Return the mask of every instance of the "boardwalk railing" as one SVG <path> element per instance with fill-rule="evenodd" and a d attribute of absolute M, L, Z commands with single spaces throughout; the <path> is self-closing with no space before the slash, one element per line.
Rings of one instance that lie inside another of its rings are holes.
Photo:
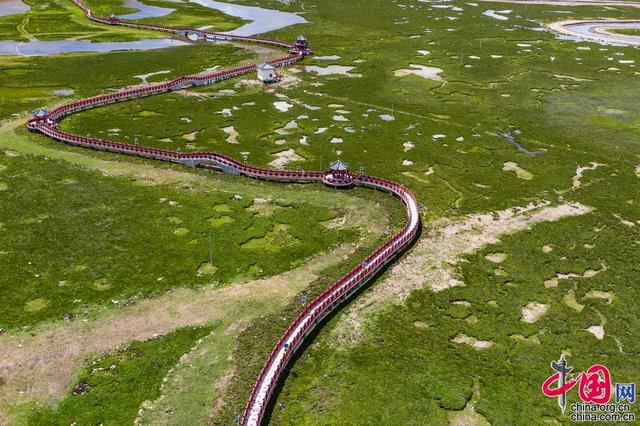
<path fill-rule="evenodd" d="M 389 192 L 399 198 L 406 206 L 407 220 L 405 226 L 354 268 L 336 281 L 307 305 L 292 322 L 269 354 L 256 380 L 241 419 L 241 424 L 256 426 L 261 423 L 270 399 L 283 371 L 293 354 L 318 324 L 338 306 L 355 293 L 400 253 L 409 246 L 416 237 L 420 227 L 420 217 L 418 204 L 412 192 L 398 183 L 374 177 L 345 173 L 337 177 L 329 172 L 317 171 L 290 171 L 260 168 L 248 165 L 216 152 L 201 152 L 183 153 L 75 135 L 58 129 L 58 123 L 67 116 L 85 110 L 115 103 L 192 87 L 213 84 L 219 81 L 239 76 L 255 70 L 255 64 L 225 70 L 182 77 L 166 82 L 130 88 L 69 103 L 44 114 L 39 114 L 27 123 L 29 129 L 65 143 L 100 150 L 137 156 L 192 166 L 211 163 L 216 165 L 226 172 L 258 179 L 293 182 L 315 182 L 337 187 L 348 185 L 359 185 Z M 286 66 L 301 60 L 311 52 L 309 48 L 264 38 L 248 37 L 190 29 L 138 23 L 117 18 L 96 17 L 82 0 L 72 0 L 76 5 L 84 11 L 89 19 L 99 23 L 170 32 L 180 34 L 194 34 L 209 40 L 227 40 L 265 44 L 289 50 L 291 55 L 268 62 L 275 66 Z"/>

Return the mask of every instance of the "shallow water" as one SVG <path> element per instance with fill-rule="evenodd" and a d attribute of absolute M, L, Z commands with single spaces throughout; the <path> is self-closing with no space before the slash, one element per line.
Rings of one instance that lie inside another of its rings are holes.
<path fill-rule="evenodd" d="M 27 5 L 20 0 L 0 0 L 0 16 L 4 16 L 23 13 L 30 10 L 30 6 Z"/>
<path fill-rule="evenodd" d="M 595 24 L 591 23 L 572 25 L 568 26 L 571 30 L 584 35 L 593 35 L 593 31 L 590 30 L 593 28 L 601 28 L 610 30 L 613 29 L 640 29 L 640 23 L 597 23 Z M 600 37 L 604 34 L 600 32 L 596 32 Z"/>
<path fill-rule="evenodd" d="M 567 28 L 581 35 L 588 36 L 596 36 L 602 39 L 602 41 L 588 40 L 587 41 L 593 41 L 602 44 L 619 45 L 625 41 L 623 40 L 636 41 L 640 38 L 637 36 L 618 34 L 609 34 L 603 31 L 596 31 L 599 29 L 605 30 L 622 29 L 640 29 L 640 23 L 620 23 L 613 22 L 609 23 L 586 23 L 582 24 L 568 25 Z M 560 35 L 558 38 L 562 39 L 578 41 L 586 41 L 579 36 Z"/>
<path fill-rule="evenodd" d="M 494 18 L 494 19 L 503 20 L 507 20 L 510 18 L 509 17 L 498 14 L 499 13 L 493 10 L 485 10 L 487 11 L 483 12 L 483 15 Z"/>
<path fill-rule="evenodd" d="M 124 0 L 124 6 L 128 8 L 136 9 L 139 11 L 133 13 L 117 16 L 122 19 L 134 20 L 154 17 L 158 17 L 165 16 L 175 11 L 175 9 L 166 8 L 162 7 L 146 5 L 138 0 Z"/>
<path fill-rule="evenodd" d="M 326 67 L 312 66 L 306 66 L 305 69 L 308 72 L 313 72 L 321 76 L 331 75 L 335 74 L 339 74 L 349 76 L 349 71 L 355 69 L 355 67 L 348 66 L 334 65 L 330 65 Z"/>
<path fill-rule="evenodd" d="M 188 43 L 170 39 L 147 39 L 130 42 L 98 42 L 94 43 L 87 41 L 72 40 L 52 41 L 38 41 L 22 42 L 8 41 L 0 42 L 0 55 L 14 55 L 27 56 L 50 55 L 65 53 L 96 52 L 108 52 L 122 50 L 150 50 L 185 45 Z"/>
<path fill-rule="evenodd" d="M 294 13 L 280 11 L 276 10 L 250 6 L 245 6 L 227 3 L 211 0 L 188 0 L 192 3 L 195 3 L 208 8 L 218 10 L 228 15 L 252 21 L 235 30 L 228 32 L 236 35 L 249 36 L 277 30 L 292 25 L 306 23 L 307 21 L 302 17 Z"/>

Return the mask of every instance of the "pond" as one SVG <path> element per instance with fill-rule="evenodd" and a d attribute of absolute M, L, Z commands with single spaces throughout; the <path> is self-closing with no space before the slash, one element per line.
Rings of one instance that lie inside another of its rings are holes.
<path fill-rule="evenodd" d="M 20 0 L 0 0 L 0 16 L 4 16 L 23 13 L 29 10 L 30 6 L 27 5 Z"/>
<path fill-rule="evenodd" d="M 95 42 L 76 40 L 46 41 L 36 41 L 22 42 L 8 41 L 0 42 L 0 55 L 38 56 L 39 55 L 52 55 L 64 53 L 99 52 L 108 52 L 122 50 L 149 50 L 186 45 L 186 42 L 170 39 L 146 39 L 130 42 Z"/>
<path fill-rule="evenodd" d="M 236 35 L 249 36 L 273 31 L 293 25 L 297 24 L 308 23 L 305 19 L 299 15 L 294 13 L 262 8 L 258 7 L 238 5 L 211 0 L 190 0 L 191 3 L 195 3 L 205 7 L 220 11 L 228 15 L 241 18 L 252 22 L 246 24 L 235 30 L 228 32 Z"/>
<path fill-rule="evenodd" d="M 119 15 L 118 18 L 124 19 L 133 20 L 148 18 L 165 16 L 175 11 L 175 9 L 147 5 L 143 3 L 138 0 L 125 0 L 123 5 L 128 8 L 139 10 L 133 13 L 123 15 Z"/>
<path fill-rule="evenodd" d="M 288 26 L 307 22 L 304 18 L 294 13 L 275 10 L 252 6 L 246 6 L 211 0 L 189 0 L 189 2 L 197 4 L 210 9 L 217 10 L 230 16 L 238 17 L 251 22 L 244 25 L 237 29 L 229 32 L 236 35 L 249 36 L 277 30 Z M 138 12 L 118 16 L 119 18 L 133 20 L 154 17 L 158 17 L 167 15 L 176 10 L 174 9 L 147 5 L 138 0 L 124 0 L 124 6 L 138 10 Z"/>

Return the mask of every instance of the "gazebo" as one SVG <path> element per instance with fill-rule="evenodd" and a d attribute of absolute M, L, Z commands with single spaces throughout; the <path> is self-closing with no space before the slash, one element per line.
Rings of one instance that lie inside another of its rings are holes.
<path fill-rule="evenodd" d="M 39 118 L 49 115 L 49 111 L 48 110 L 43 108 L 39 108 L 32 113 L 34 117 Z"/>
<path fill-rule="evenodd" d="M 295 41 L 295 43 L 296 47 L 301 48 L 303 49 L 308 47 L 308 40 L 302 35 L 298 35 Z"/>
<path fill-rule="evenodd" d="M 337 160 L 330 163 L 329 170 L 335 174 L 336 173 L 344 173 L 348 171 L 348 164 L 341 161 L 342 160 Z"/>
<path fill-rule="evenodd" d="M 323 181 L 326 185 L 334 187 L 340 187 L 344 188 L 353 186 L 355 181 L 354 176 L 349 173 L 349 168 L 348 164 L 339 160 L 337 160 L 330 163 L 329 167 L 329 171 L 323 176 Z"/>
<path fill-rule="evenodd" d="M 303 35 L 299 35 L 295 40 L 294 44 L 292 45 L 290 49 L 291 53 L 301 53 L 306 56 L 307 55 L 311 55 L 312 51 L 308 45 L 308 41 Z"/>

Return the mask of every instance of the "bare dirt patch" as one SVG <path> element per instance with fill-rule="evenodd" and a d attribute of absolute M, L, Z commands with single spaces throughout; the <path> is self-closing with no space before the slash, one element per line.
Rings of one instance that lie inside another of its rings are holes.
<path fill-rule="evenodd" d="M 292 148 L 287 150 L 279 152 L 273 155 L 278 158 L 269 163 L 272 167 L 279 169 L 283 169 L 285 166 L 291 162 L 296 162 L 305 161 L 305 159 L 299 155 L 294 152 L 296 151 Z"/>
<path fill-rule="evenodd" d="M 216 43 L 230 44 L 235 47 L 247 50 L 259 55 L 261 62 L 267 62 L 276 59 L 282 56 L 282 52 L 276 49 L 266 46 L 262 45 L 258 45 L 238 43 L 220 42 L 219 41 Z"/>
<path fill-rule="evenodd" d="M 601 326 L 592 326 L 587 329 L 588 332 L 592 334 L 599 340 L 603 340 L 605 335 L 604 328 Z"/>
<path fill-rule="evenodd" d="M 486 259 L 494 263 L 501 263 L 505 261 L 507 257 L 507 253 L 490 253 L 485 256 L 485 260 Z"/>
<path fill-rule="evenodd" d="M 494 342 L 489 341 L 479 340 L 473 337 L 468 336 L 464 334 L 459 334 L 451 340 L 453 343 L 462 344 L 466 344 L 478 350 L 487 349 L 493 346 Z"/>
<path fill-rule="evenodd" d="M 608 270 L 607 264 L 601 263 L 601 268 L 596 270 L 590 269 L 585 270 L 582 274 L 570 273 L 563 273 L 557 272 L 555 277 L 550 278 L 544 281 L 545 288 L 550 288 L 557 287 L 561 280 L 566 280 L 576 278 L 592 278 L 600 273 Z"/>
<path fill-rule="evenodd" d="M 412 291 L 428 286 L 434 291 L 443 291 L 451 287 L 465 285 L 456 274 L 456 266 L 464 256 L 474 252 L 486 245 L 499 243 L 499 236 L 525 230 L 540 222 L 559 220 L 568 217 L 587 214 L 592 209 L 579 203 L 552 206 L 547 201 L 485 214 L 472 215 L 458 221 L 444 219 L 429 223 L 425 228 L 423 236 L 413 249 L 392 268 L 385 279 L 378 282 L 372 290 L 355 301 L 332 332 L 335 341 L 341 345 L 354 343 L 364 334 L 363 319 L 374 314 L 391 304 L 401 304 Z"/>
<path fill-rule="evenodd" d="M 572 189 L 575 190 L 579 189 L 582 185 L 581 180 L 585 171 L 591 171 L 596 169 L 599 167 L 605 165 L 596 162 L 592 162 L 587 166 L 579 166 L 576 168 L 576 172 L 573 178 L 572 183 Z"/>
<path fill-rule="evenodd" d="M 581 78 L 573 76 L 557 74 L 553 74 L 555 78 L 561 80 L 568 80 L 578 82 L 586 82 L 593 81 L 593 80 L 585 78 Z"/>
<path fill-rule="evenodd" d="M 531 180 L 534 175 L 530 172 L 520 167 L 517 163 L 513 162 L 505 162 L 503 166 L 502 170 L 514 172 L 519 179 L 527 180 Z"/>
<path fill-rule="evenodd" d="M 536 322 L 545 314 L 548 309 L 548 305 L 543 304 L 536 302 L 530 302 L 522 308 L 522 314 L 521 321 L 530 324 L 532 324 Z"/>
<path fill-rule="evenodd" d="M 414 64 L 410 64 L 410 69 L 398 69 L 394 71 L 394 76 L 398 77 L 402 77 L 410 75 L 415 75 L 423 78 L 441 82 L 446 80 L 439 74 L 444 71 L 440 68 L 427 66 Z"/>
<path fill-rule="evenodd" d="M 238 144 L 239 142 L 238 140 L 239 134 L 234 127 L 235 126 L 228 126 L 221 129 L 229 136 L 226 139 L 227 142 L 231 144 Z"/>

